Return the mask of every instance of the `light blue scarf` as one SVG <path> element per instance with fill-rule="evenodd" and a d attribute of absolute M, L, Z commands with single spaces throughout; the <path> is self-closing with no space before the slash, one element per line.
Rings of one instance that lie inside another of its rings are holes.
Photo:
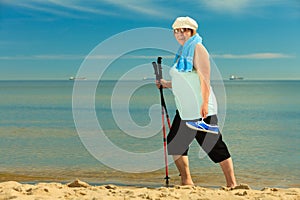
<path fill-rule="evenodd" d="M 177 61 L 176 69 L 180 72 L 191 72 L 193 68 L 193 63 L 194 51 L 196 44 L 201 43 L 202 43 L 202 40 L 201 35 L 200 37 L 198 33 L 193 36 L 187 41 L 185 43 L 183 46 L 180 46 L 176 54 L 174 62 L 175 64 Z"/>

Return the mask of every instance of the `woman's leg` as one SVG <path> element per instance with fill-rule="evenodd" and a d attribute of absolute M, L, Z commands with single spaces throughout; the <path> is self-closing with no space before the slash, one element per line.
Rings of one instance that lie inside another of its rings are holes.
<path fill-rule="evenodd" d="M 192 185 L 194 184 L 192 180 L 189 168 L 189 163 L 188 156 L 187 156 L 190 143 L 194 140 L 196 133 L 194 130 L 190 129 L 185 125 L 185 121 L 182 121 L 179 115 L 179 111 L 176 111 L 176 115 L 175 116 L 169 133 L 167 137 L 168 146 L 168 154 L 173 156 L 176 166 L 178 170 L 181 175 L 181 184 L 184 185 Z"/>
<path fill-rule="evenodd" d="M 231 158 L 229 158 L 219 163 L 221 167 L 225 177 L 227 185 L 227 187 L 232 187 L 232 188 L 236 186 L 236 179 L 235 179 L 233 163 Z"/>
<path fill-rule="evenodd" d="M 218 163 L 219 163 L 221 167 L 225 177 L 227 185 L 227 187 L 235 187 L 236 185 L 236 179 L 235 179 L 233 163 L 228 149 L 227 146 L 223 140 L 220 132 L 219 135 L 210 134 L 203 132 L 198 132 L 196 136 L 197 141 L 199 144 L 208 155 L 213 162 Z M 217 124 L 218 120 L 216 115 L 212 115 L 214 116 L 209 116 L 203 120 L 205 121 L 205 122 L 209 124 Z"/>
<path fill-rule="evenodd" d="M 189 163 L 188 156 L 174 155 L 173 158 L 177 167 L 178 171 L 179 170 L 181 177 L 181 184 L 184 185 L 194 185 L 193 181 L 192 180 L 189 167 Z"/>

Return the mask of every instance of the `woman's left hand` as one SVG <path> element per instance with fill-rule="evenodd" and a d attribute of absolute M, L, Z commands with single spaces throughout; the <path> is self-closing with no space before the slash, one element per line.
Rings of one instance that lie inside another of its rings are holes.
<path fill-rule="evenodd" d="M 206 118 L 208 113 L 208 104 L 207 103 L 203 103 L 200 109 L 200 113 L 202 117 L 202 118 Z"/>

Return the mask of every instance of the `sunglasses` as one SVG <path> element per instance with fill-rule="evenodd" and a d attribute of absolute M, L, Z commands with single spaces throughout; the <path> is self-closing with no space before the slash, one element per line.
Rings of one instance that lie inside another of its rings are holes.
<path fill-rule="evenodd" d="M 176 34 L 177 33 L 182 33 L 192 30 L 188 28 L 177 28 L 179 29 L 175 29 L 172 31 Z"/>

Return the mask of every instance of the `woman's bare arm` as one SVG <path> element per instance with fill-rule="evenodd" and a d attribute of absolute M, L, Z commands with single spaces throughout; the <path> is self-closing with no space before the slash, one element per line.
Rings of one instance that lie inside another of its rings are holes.
<path fill-rule="evenodd" d="M 194 57 L 194 67 L 199 77 L 200 81 L 201 93 L 203 101 L 201 108 L 200 113 L 204 119 L 207 116 L 208 112 L 208 106 L 210 91 L 210 66 L 209 55 L 205 47 L 201 44 L 197 44 L 195 48 Z"/>

